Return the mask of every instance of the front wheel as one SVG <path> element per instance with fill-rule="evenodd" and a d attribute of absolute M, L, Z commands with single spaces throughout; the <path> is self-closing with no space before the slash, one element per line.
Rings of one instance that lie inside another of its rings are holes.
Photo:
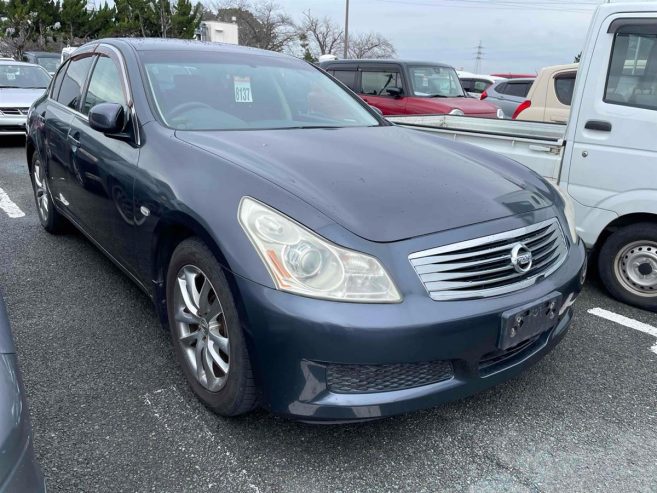
<path fill-rule="evenodd" d="M 50 233 L 55 234 L 63 230 L 64 218 L 55 208 L 49 192 L 45 171 L 37 152 L 35 152 L 32 158 L 30 174 L 37 210 L 40 222 L 43 228 Z"/>
<path fill-rule="evenodd" d="M 608 290 L 615 298 L 632 305 L 648 310 L 657 312 L 657 224 L 651 223 L 639 223 L 622 228 L 611 235 L 605 242 L 600 252 L 598 264 L 601 279 Z"/>
<path fill-rule="evenodd" d="M 234 416 L 248 412 L 256 406 L 257 394 L 242 328 L 230 287 L 221 267 L 208 247 L 196 237 L 181 242 L 173 253 L 168 269 L 166 290 L 168 318 L 176 357 L 191 387 L 203 403 L 216 413 L 226 416 Z"/>

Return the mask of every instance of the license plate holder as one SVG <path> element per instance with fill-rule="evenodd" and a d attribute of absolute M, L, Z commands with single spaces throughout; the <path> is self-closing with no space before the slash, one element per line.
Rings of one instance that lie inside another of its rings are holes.
<path fill-rule="evenodd" d="M 505 350 L 517 345 L 554 327 L 558 321 L 558 315 L 561 305 L 562 295 L 559 293 L 553 293 L 545 297 L 522 306 L 507 311 L 503 313 L 501 321 L 501 328 L 499 336 L 498 345 L 499 349 Z"/>

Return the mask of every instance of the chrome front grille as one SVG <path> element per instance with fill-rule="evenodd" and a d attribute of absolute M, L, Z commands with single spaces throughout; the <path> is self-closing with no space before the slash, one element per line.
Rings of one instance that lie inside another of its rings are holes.
<path fill-rule="evenodd" d="M 27 115 L 29 108 L 0 108 L 0 115 L 13 116 L 18 116 Z"/>
<path fill-rule="evenodd" d="M 408 256 L 411 263 L 432 299 L 439 301 L 488 297 L 507 293 L 527 287 L 556 270 L 566 258 L 568 246 L 557 218 L 553 218 L 533 225 L 488 236 L 465 241 L 414 253 Z M 524 273 L 512 261 L 512 257 L 517 261 L 519 248 L 513 249 L 518 245 L 523 245 L 522 251 L 530 251 L 532 259 L 530 267 Z"/>

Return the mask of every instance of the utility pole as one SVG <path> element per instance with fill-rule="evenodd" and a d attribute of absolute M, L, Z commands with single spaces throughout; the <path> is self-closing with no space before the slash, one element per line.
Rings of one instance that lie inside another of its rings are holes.
<path fill-rule="evenodd" d="M 480 73 L 481 71 L 481 64 L 483 59 L 484 51 L 483 53 L 484 48 L 480 39 L 478 46 L 476 47 L 475 58 L 475 73 Z"/>
<path fill-rule="evenodd" d="M 344 39 L 344 49 L 343 58 L 346 59 L 348 58 L 348 53 L 349 33 L 348 35 L 349 27 L 349 0 L 346 0 L 345 18 Z"/>

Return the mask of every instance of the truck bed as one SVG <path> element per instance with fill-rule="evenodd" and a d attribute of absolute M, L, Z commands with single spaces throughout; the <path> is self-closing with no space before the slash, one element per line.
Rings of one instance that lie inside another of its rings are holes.
<path fill-rule="evenodd" d="M 506 156 L 527 166 L 546 177 L 557 179 L 559 172 L 566 128 L 566 124 L 558 124 L 523 121 L 488 119 L 448 115 L 420 115 L 408 116 L 387 116 L 386 118 L 392 123 L 422 131 L 436 133 L 446 138 L 479 146 Z"/>

